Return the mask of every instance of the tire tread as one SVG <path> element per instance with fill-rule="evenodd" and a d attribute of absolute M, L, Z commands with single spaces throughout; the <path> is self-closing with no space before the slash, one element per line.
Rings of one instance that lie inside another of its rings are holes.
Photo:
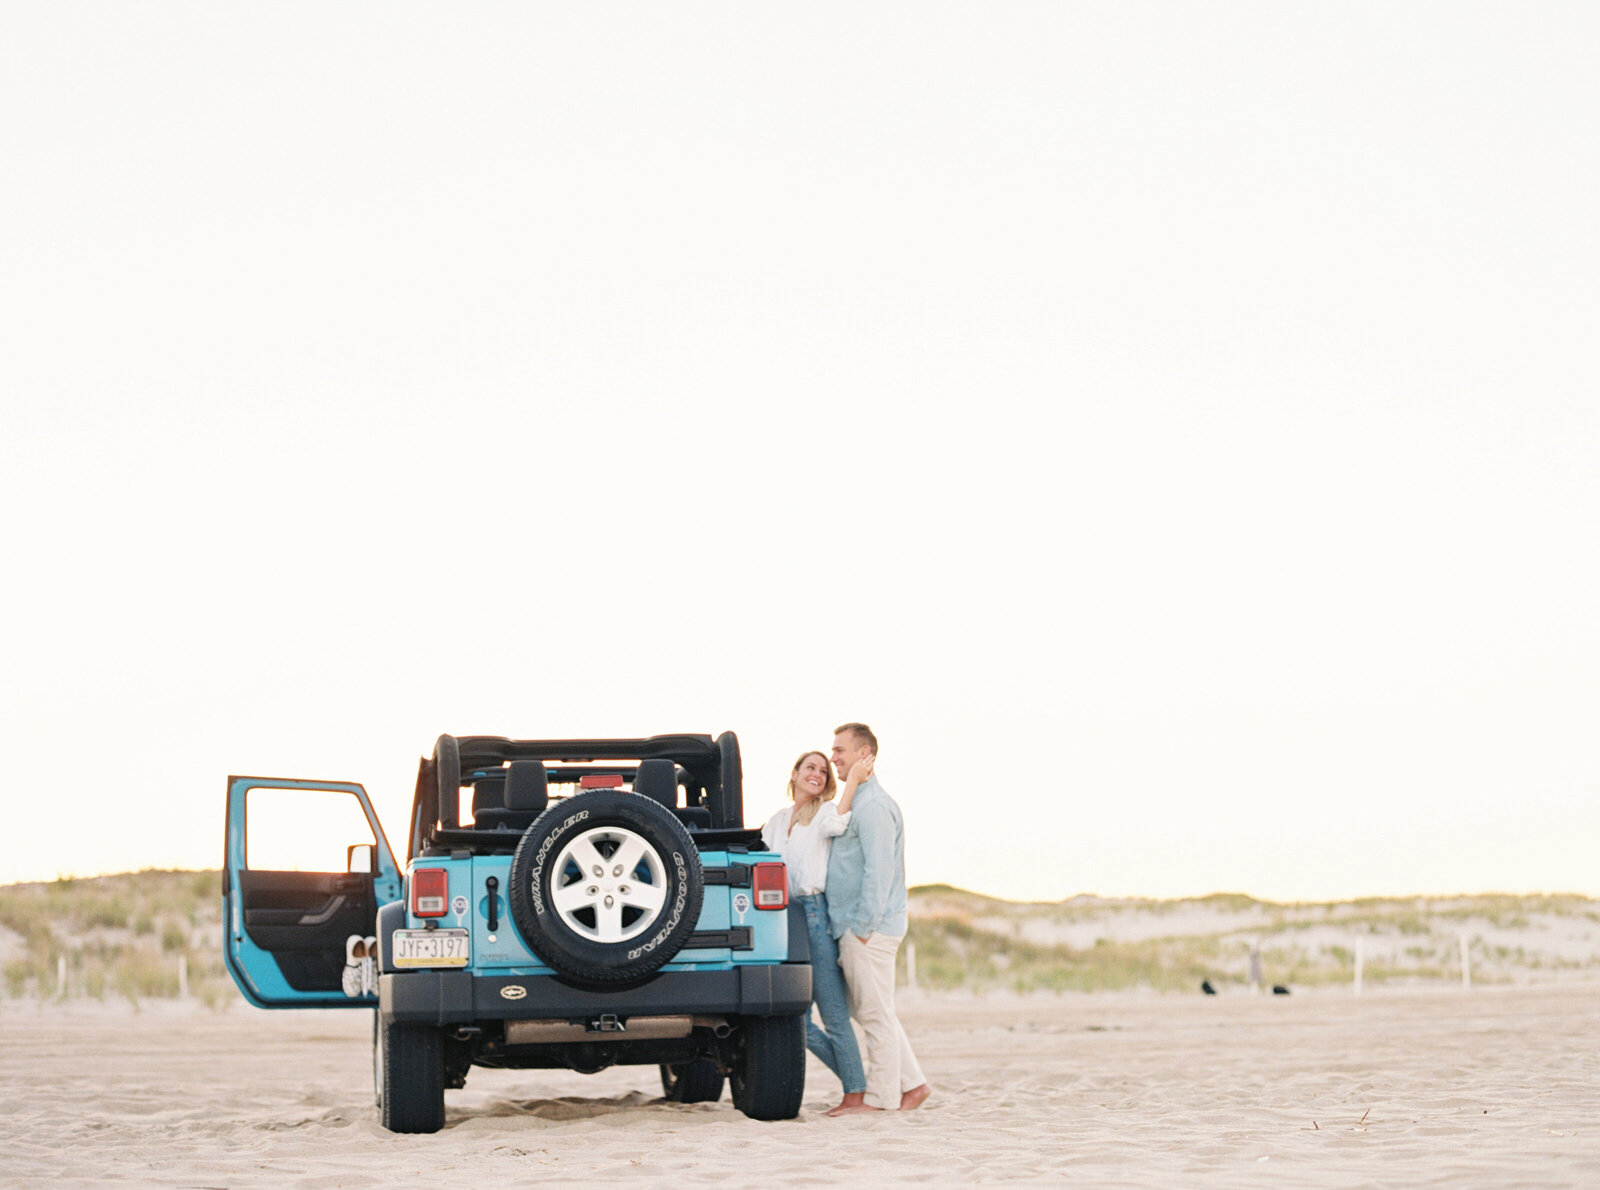
<path fill-rule="evenodd" d="M 743 1035 L 735 1052 L 731 1081 L 734 1105 L 749 1118 L 760 1120 L 787 1120 L 797 1117 L 803 1100 L 805 1077 L 805 1019 L 802 1014 L 768 1017 L 746 1018 L 743 1027 Z"/>
<path fill-rule="evenodd" d="M 444 1125 L 444 1074 L 442 1033 L 437 1027 L 399 1024 L 392 1021 L 380 1021 L 382 1044 L 383 1089 L 381 1108 L 382 1125 L 389 1131 L 400 1133 L 437 1133 Z"/>

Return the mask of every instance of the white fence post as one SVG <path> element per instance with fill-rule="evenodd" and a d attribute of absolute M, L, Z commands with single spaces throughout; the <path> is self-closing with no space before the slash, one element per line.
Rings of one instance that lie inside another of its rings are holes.
<path fill-rule="evenodd" d="M 907 982 L 910 990 L 917 990 L 916 953 L 915 943 L 908 941 L 906 945 Z"/>
<path fill-rule="evenodd" d="M 1466 932 L 1461 932 L 1459 938 L 1462 985 L 1464 989 L 1469 989 L 1471 985 L 1469 950 L 1469 939 Z"/>
<path fill-rule="evenodd" d="M 1359 935 L 1355 941 L 1354 970 L 1354 994 L 1358 996 L 1362 993 L 1363 963 L 1363 942 Z"/>
<path fill-rule="evenodd" d="M 178 958 L 178 995 L 180 999 L 187 999 L 189 995 L 188 982 L 188 966 L 186 954 L 179 953 Z"/>

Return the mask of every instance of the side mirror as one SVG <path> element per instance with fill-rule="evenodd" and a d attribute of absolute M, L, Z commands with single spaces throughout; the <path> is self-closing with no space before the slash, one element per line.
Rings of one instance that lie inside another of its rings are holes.
<path fill-rule="evenodd" d="M 368 875 L 373 874 L 375 867 L 375 847 L 371 844 L 350 845 L 347 849 L 347 872 L 351 874 L 361 874 Z"/>

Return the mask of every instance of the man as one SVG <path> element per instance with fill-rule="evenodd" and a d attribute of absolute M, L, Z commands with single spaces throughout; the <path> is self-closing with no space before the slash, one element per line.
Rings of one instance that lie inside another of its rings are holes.
<path fill-rule="evenodd" d="M 907 929 L 903 826 L 900 810 L 872 774 L 855 791 L 849 827 L 833 843 L 827 871 L 827 896 L 832 934 L 839 940 L 840 964 L 848 988 L 852 1016 L 861 1024 L 866 1040 L 867 1091 L 848 1095 L 826 1114 L 833 1116 L 888 1109 L 911 1110 L 919 1106 L 931 1093 L 894 1009 L 895 955 Z M 878 741 L 868 726 L 860 723 L 847 723 L 835 729 L 831 759 L 842 781 L 857 761 L 878 754 Z"/>

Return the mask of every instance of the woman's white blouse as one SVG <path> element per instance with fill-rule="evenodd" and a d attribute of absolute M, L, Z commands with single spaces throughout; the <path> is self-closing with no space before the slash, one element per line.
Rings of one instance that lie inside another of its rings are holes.
<path fill-rule="evenodd" d="M 842 834 L 848 826 L 851 813 L 841 814 L 831 801 L 822 803 L 810 824 L 796 824 L 791 832 L 788 827 L 794 811 L 793 805 L 784 807 L 767 822 L 762 832 L 763 840 L 768 849 L 779 854 L 786 862 L 790 896 L 825 892 L 827 868 L 832 838 Z"/>

